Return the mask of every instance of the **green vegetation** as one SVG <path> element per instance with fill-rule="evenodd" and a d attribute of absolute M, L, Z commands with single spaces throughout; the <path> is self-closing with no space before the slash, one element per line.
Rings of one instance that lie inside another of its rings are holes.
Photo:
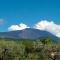
<path fill-rule="evenodd" d="M 44 39 L 39 39 L 35 41 L 29 40 L 16 40 L 10 39 L 12 40 L 8 39 L 0 39 L 0 60 L 60 60 L 60 42 L 54 43 L 51 39 L 47 38 L 42 38 Z M 52 51 L 55 55 L 53 57 L 51 54 Z"/>

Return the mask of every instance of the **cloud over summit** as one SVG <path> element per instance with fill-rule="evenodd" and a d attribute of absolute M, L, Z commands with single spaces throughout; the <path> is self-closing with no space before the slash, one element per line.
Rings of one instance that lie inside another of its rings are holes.
<path fill-rule="evenodd" d="M 42 30 L 47 31 L 55 35 L 55 36 L 60 37 L 60 25 L 56 24 L 52 21 L 45 20 L 41 20 L 41 21 L 35 24 L 32 28 Z M 18 24 L 20 25 L 11 25 L 8 29 L 8 31 L 13 31 L 26 29 L 27 28 L 31 28 L 29 27 L 25 24 L 23 23 Z"/>
<path fill-rule="evenodd" d="M 22 23 L 18 25 L 11 25 L 8 29 L 8 31 L 12 31 L 21 30 L 28 28 L 30 28 L 25 24 Z"/>
<path fill-rule="evenodd" d="M 55 24 L 53 21 L 50 21 L 50 22 L 46 20 L 41 20 L 41 21 L 34 25 L 33 28 L 41 30 L 44 30 L 50 32 L 55 35 L 59 37 L 60 37 L 60 25 Z"/>

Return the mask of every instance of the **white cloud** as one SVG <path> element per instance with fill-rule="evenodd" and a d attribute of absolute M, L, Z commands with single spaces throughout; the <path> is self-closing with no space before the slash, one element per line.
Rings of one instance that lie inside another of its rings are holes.
<path fill-rule="evenodd" d="M 55 24 L 53 21 L 41 20 L 41 21 L 34 25 L 33 28 L 41 30 L 47 31 L 57 36 L 58 37 L 60 37 L 60 25 Z M 18 25 L 10 25 L 12 26 L 8 27 L 8 31 L 12 31 L 21 30 L 28 28 L 31 28 L 29 27 L 25 24 L 22 23 Z"/>
<path fill-rule="evenodd" d="M 60 25 L 55 24 L 53 21 L 50 21 L 50 22 L 46 20 L 41 20 L 41 21 L 34 25 L 33 28 L 41 30 L 49 31 L 50 32 L 58 37 L 60 37 Z"/>
<path fill-rule="evenodd" d="M 0 25 L 2 25 L 4 21 L 3 19 L 0 19 Z"/>
<path fill-rule="evenodd" d="M 25 24 L 22 23 L 18 25 L 11 25 L 8 29 L 8 31 L 12 31 L 21 30 L 28 28 L 30 28 Z"/>

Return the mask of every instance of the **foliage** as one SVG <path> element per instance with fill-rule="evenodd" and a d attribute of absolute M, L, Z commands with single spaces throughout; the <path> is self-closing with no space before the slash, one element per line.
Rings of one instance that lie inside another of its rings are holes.
<path fill-rule="evenodd" d="M 35 41 L 29 40 L 16 40 L 10 39 L 12 40 L 8 39 L 0 39 L 0 60 L 51 60 L 52 58 L 48 55 L 50 54 L 49 51 L 54 48 L 57 52 L 56 59 L 56 60 L 60 60 L 60 56 L 59 58 L 60 54 L 60 42 L 54 43 L 54 41 L 53 43 L 51 39 L 47 38 L 41 38 L 43 39 L 39 39 Z"/>

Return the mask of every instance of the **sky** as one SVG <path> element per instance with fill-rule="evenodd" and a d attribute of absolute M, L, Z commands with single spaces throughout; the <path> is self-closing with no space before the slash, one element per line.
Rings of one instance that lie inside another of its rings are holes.
<path fill-rule="evenodd" d="M 8 31 L 9 27 L 11 28 L 12 27 L 12 29 L 15 25 L 17 26 L 18 25 L 22 26 L 21 25 L 23 26 L 25 24 L 27 25 L 23 27 L 31 27 L 35 25 L 37 23 L 42 20 L 52 21 L 56 24 L 59 25 L 60 23 L 60 0 L 0 0 L 0 32 L 3 32 Z M 13 25 L 13 27 L 12 26 Z"/>

